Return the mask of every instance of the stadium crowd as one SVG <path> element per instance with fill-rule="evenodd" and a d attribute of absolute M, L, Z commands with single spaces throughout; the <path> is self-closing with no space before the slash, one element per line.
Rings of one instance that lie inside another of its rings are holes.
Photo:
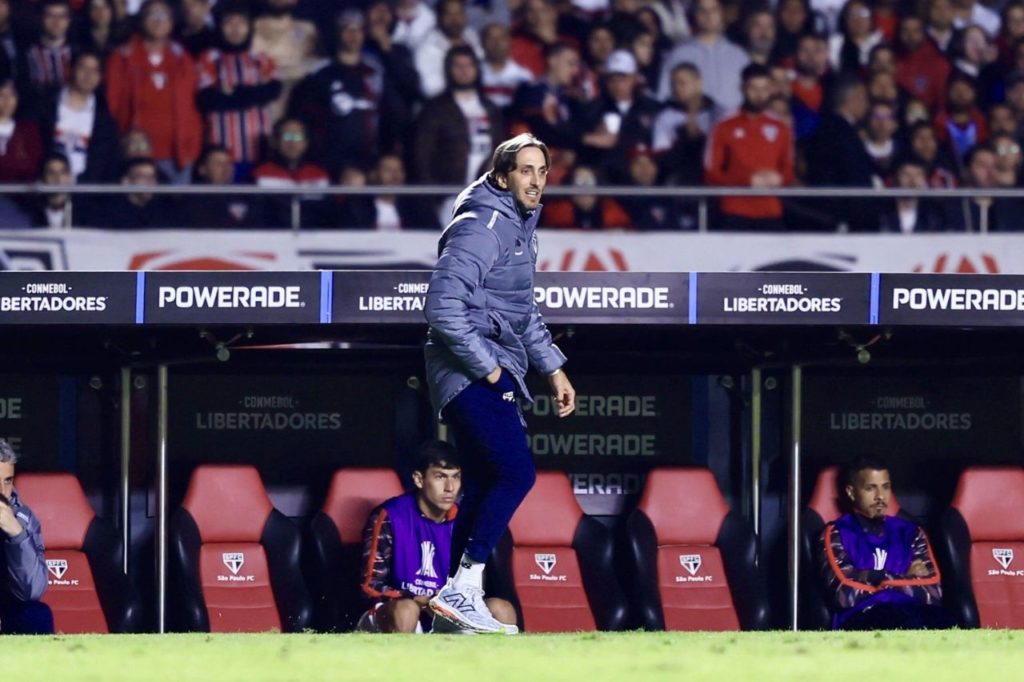
<path fill-rule="evenodd" d="M 554 150 L 550 184 L 648 186 L 1011 187 L 1022 186 L 1021 135 L 1024 131 L 1024 1 L 989 4 L 973 0 L 776 0 L 366 0 L 0 0 L 0 183 L 118 183 L 141 186 L 138 191 L 110 200 L 66 196 L 0 197 L 0 225 L 9 226 L 185 227 L 287 226 L 292 208 L 287 196 L 166 197 L 145 192 L 145 185 L 206 183 L 313 189 L 337 185 L 467 184 L 483 171 L 498 140 L 530 130 Z M 716 229 L 893 232 L 1015 230 L 1020 199 L 790 200 L 733 197 L 721 200 L 711 224 Z M 587 229 L 690 230 L 697 228 L 696 200 L 580 196 L 547 201 L 541 225 Z M 439 228 L 449 202 L 406 197 L 327 197 L 306 191 L 302 201 L 302 226 L 370 229 Z"/>

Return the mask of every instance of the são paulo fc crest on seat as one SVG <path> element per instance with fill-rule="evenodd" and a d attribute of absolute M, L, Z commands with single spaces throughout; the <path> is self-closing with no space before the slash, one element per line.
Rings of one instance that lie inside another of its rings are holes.
<path fill-rule="evenodd" d="M 1014 552 L 1013 548 L 993 548 L 992 551 L 993 558 L 1001 565 L 1004 570 L 1009 568 L 1010 565 L 1014 559 Z"/>
<path fill-rule="evenodd" d="M 68 564 L 67 560 L 61 559 L 48 559 L 46 562 L 47 569 L 57 580 L 61 580 L 67 571 L 68 569 Z"/>
<path fill-rule="evenodd" d="M 245 563 L 244 553 L 237 552 L 239 553 L 223 553 L 222 556 L 223 562 L 233 575 L 237 575 L 239 571 Z"/>
<path fill-rule="evenodd" d="M 695 575 L 700 568 L 702 563 L 702 557 L 698 554 L 687 554 L 685 555 L 680 555 L 679 558 L 680 564 L 687 570 L 690 575 Z"/>
<path fill-rule="evenodd" d="M 546 575 L 550 574 L 557 562 L 556 554 L 551 553 L 537 553 L 535 556 L 535 561 L 544 573 Z"/>

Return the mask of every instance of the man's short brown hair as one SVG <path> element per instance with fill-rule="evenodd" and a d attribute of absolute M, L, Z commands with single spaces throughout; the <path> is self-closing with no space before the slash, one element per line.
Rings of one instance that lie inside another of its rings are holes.
<path fill-rule="evenodd" d="M 504 177 L 516 169 L 516 161 L 518 153 L 523 149 L 533 147 L 540 149 L 544 156 L 546 166 L 550 168 L 551 162 L 549 150 L 545 144 L 530 133 L 523 133 L 500 143 L 495 150 L 492 161 L 493 173 L 495 177 Z"/>

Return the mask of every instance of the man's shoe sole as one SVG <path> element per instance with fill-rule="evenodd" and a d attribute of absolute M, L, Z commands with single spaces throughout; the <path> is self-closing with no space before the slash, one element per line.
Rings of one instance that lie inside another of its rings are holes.
<path fill-rule="evenodd" d="M 437 600 L 432 600 L 427 604 L 433 613 L 447 620 L 457 627 L 481 634 L 506 634 L 506 629 L 503 627 L 499 629 L 486 629 L 477 627 L 461 619 L 456 612 L 449 609 L 442 604 Z"/>

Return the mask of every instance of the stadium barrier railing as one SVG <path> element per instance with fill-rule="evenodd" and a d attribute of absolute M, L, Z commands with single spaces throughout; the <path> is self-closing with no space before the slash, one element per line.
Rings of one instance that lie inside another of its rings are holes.
<path fill-rule="evenodd" d="M 1024 188 L 882 188 L 812 187 L 760 188 L 742 187 L 671 186 L 642 187 L 619 185 L 602 185 L 592 186 L 556 185 L 545 188 L 545 198 L 583 196 L 689 200 L 697 202 L 697 232 L 709 232 L 710 201 L 724 197 L 755 198 L 773 197 L 785 200 L 845 199 L 872 200 L 920 199 L 947 200 L 980 198 L 1003 199 L 1024 199 Z M 262 187 L 254 185 L 164 185 L 148 186 L 113 184 L 53 185 L 40 183 L 0 184 L 0 197 L 33 195 L 66 194 L 73 196 L 109 196 L 136 193 L 143 189 L 147 194 L 177 196 L 284 196 L 290 198 L 290 228 L 297 231 L 302 227 L 302 199 L 345 196 L 409 196 L 442 198 L 457 196 L 465 187 L 460 185 L 412 185 L 390 186 L 378 185 L 311 187 Z M 977 233 L 988 233 L 988 210 L 982 209 Z"/>

